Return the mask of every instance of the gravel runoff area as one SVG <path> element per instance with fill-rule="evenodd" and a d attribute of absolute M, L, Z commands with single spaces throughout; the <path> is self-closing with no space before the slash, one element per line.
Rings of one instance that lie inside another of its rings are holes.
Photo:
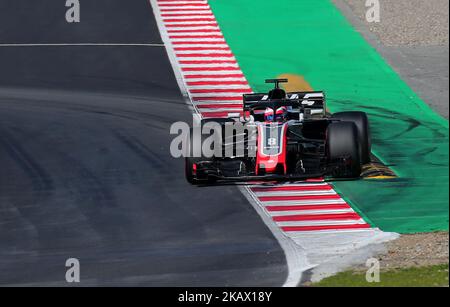
<path fill-rule="evenodd" d="M 397 239 L 389 242 L 385 244 L 385 249 L 383 252 L 379 252 L 375 258 L 379 260 L 381 270 L 386 270 L 404 268 L 431 266 L 449 263 L 449 232 L 436 232 L 434 233 L 426 233 L 402 235 Z M 355 271 L 366 271 L 367 269 L 364 263 L 354 268 Z"/>
<path fill-rule="evenodd" d="M 402 235 L 396 240 L 386 243 L 386 252 L 382 253 L 377 257 L 380 262 L 381 269 L 392 269 L 410 267 L 430 266 L 432 265 L 447 264 L 449 261 L 449 232 L 437 232 L 435 233 L 427 233 L 407 235 Z"/>
<path fill-rule="evenodd" d="M 447 119 L 449 118 L 449 13 L 449 0 L 379 0 L 380 6 L 380 23 L 369 23 L 366 19 L 366 0 L 332 0 L 349 21 L 386 60 L 419 96 L 437 112 Z"/>
<path fill-rule="evenodd" d="M 448 33 L 449 33 L 449 0 L 379 0 L 380 6 L 380 23 L 369 23 L 370 30 L 375 33 L 384 44 L 388 46 L 398 46 L 402 45 L 413 46 L 421 46 L 444 45 L 449 43 Z M 359 18 L 365 18 L 367 9 L 366 5 L 366 0 L 345 0 Z"/>

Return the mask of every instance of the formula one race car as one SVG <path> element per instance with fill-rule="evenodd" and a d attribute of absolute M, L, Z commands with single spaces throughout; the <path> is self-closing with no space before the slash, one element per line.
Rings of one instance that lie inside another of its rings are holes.
<path fill-rule="evenodd" d="M 363 164 L 370 162 L 371 144 L 368 117 L 364 112 L 352 111 L 327 114 L 326 109 L 325 96 L 323 92 L 295 92 L 287 93 L 279 87 L 279 83 L 288 81 L 284 79 L 269 79 L 265 83 L 274 83 L 276 87 L 267 94 L 243 94 L 243 114 L 229 114 L 228 118 L 210 118 L 201 120 L 200 127 L 210 126 L 208 130 L 215 132 L 215 139 L 219 140 L 213 148 L 203 143 L 209 138 L 205 135 L 188 138 L 188 154 L 185 159 L 185 174 L 188 181 L 193 184 L 210 183 L 220 180 L 234 181 L 265 180 L 299 180 L 322 177 L 343 178 L 359 178 Z M 206 156 L 203 150 L 197 150 L 201 154 L 196 156 L 192 154 L 195 149 L 206 148 L 213 151 L 212 155 Z M 230 129 L 240 124 L 242 128 Z"/>

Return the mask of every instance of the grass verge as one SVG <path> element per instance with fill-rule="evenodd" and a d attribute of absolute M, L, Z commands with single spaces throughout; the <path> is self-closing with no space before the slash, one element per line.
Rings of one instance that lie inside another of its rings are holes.
<path fill-rule="evenodd" d="M 417 267 L 401 269 L 385 270 L 380 272 L 380 282 L 368 283 L 366 280 L 366 273 L 349 271 L 338 273 L 337 275 L 326 278 L 317 283 L 313 283 L 312 286 L 319 287 L 403 287 L 438 287 L 449 286 L 449 267 L 448 263 L 443 265 L 438 265 L 422 267 Z"/>

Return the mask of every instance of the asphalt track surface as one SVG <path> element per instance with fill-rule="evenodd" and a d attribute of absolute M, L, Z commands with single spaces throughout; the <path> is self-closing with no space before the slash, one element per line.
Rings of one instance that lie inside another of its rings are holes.
<path fill-rule="evenodd" d="M 0 285 L 65 285 L 66 259 L 74 257 L 81 262 L 81 285 L 170 286 L 275 286 L 284 284 L 287 274 L 285 255 L 276 240 L 237 188 L 229 186 L 199 188 L 188 185 L 183 178 L 183 161 L 169 155 L 169 126 L 176 121 L 191 121 L 191 115 L 180 93 L 164 47 L 102 46 L 58 46 L 10 47 L 2 46 L 0 53 Z M 96 0 L 81 2 L 81 24 L 68 24 L 65 20 L 64 1 L 50 0 L 41 1 L 3 0 L 0 4 L 0 44 L 59 43 L 141 43 L 162 44 L 150 5 L 147 1 Z"/>

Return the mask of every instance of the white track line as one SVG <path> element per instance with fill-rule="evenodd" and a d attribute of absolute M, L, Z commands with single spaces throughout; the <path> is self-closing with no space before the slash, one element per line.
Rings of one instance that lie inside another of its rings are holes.
<path fill-rule="evenodd" d="M 115 47 L 113 46 L 136 47 L 164 47 L 164 44 L 146 43 L 0 43 L 0 47 L 58 47 L 81 46 L 110 46 Z"/>
<path fill-rule="evenodd" d="M 209 68 L 218 68 L 223 67 L 223 64 L 218 63 L 216 64 L 213 63 L 209 64 L 202 64 L 201 63 L 202 67 Z M 199 64 L 192 63 L 186 64 L 181 64 L 180 62 L 180 66 L 183 68 L 196 67 L 198 67 Z M 226 65 L 230 67 L 234 67 L 238 68 L 239 67 L 237 63 L 230 63 Z M 223 81 L 225 80 L 221 80 L 219 81 Z"/>
<path fill-rule="evenodd" d="M 207 81 L 228 78 L 238 78 L 242 80 L 243 76 L 242 72 L 231 71 L 225 70 L 221 70 L 223 71 L 187 71 L 184 73 L 184 77 L 189 81 L 193 81 L 190 79 L 199 79 L 202 81 Z"/>
<path fill-rule="evenodd" d="M 281 216 L 302 215 L 308 215 L 329 214 L 333 214 L 348 213 L 352 213 L 355 211 L 351 208 L 346 209 L 328 210 L 327 209 L 315 210 L 302 210 L 294 211 L 296 210 L 286 211 L 268 211 L 268 214 L 273 217 Z"/>
<path fill-rule="evenodd" d="M 306 221 L 290 221 L 276 222 L 277 225 L 281 227 L 288 226 L 330 226 L 349 225 L 366 224 L 366 222 L 362 219 L 354 220 L 356 219 L 349 219 L 347 220 L 328 220 Z"/>
<path fill-rule="evenodd" d="M 256 197 L 273 196 L 291 196 L 296 195 L 301 196 L 312 195 L 310 196 L 319 195 L 336 195 L 337 193 L 333 190 L 325 190 L 321 191 L 284 191 L 270 192 L 272 191 L 266 192 L 255 192 Z"/>
<path fill-rule="evenodd" d="M 302 205 L 306 206 L 308 205 L 312 205 L 333 204 L 347 204 L 345 200 L 341 199 L 338 199 L 334 200 L 312 200 L 304 201 L 306 200 L 296 201 L 260 201 L 263 206 L 283 206 Z"/>

